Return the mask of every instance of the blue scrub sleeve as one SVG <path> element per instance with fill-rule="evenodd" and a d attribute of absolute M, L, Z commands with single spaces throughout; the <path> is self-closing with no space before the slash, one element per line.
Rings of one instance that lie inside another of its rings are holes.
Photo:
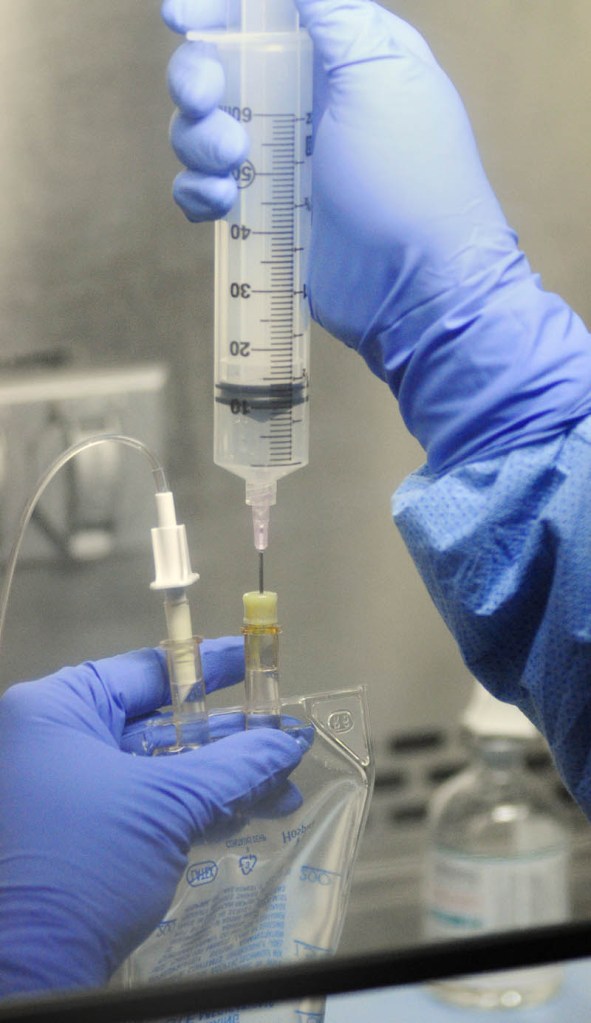
<path fill-rule="evenodd" d="M 458 643 L 469 670 L 499 699 L 515 703 L 545 735 L 563 780 L 587 816 L 591 818 L 591 417 L 586 418 L 556 439 L 522 447 L 507 454 L 461 466 L 438 476 L 423 467 L 406 479 L 393 497 L 393 517 L 436 605 Z"/>

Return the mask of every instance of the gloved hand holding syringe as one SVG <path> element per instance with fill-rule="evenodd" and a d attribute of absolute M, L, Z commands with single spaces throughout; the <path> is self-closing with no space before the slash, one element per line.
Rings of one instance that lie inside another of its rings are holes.
<path fill-rule="evenodd" d="M 260 552 L 259 590 L 263 591 L 262 554 L 268 544 L 270 506 L 276 502 L 277 480 L 308 463 L 309 328 L 304 276 L 310 228 L 312 69 L 312 50 L 308 34 L 298 29 L 298 17 L 292 0 L 243 0 L 235 6 L 229 0 L 222 14 L 223 30 L 189 33 L 188 38 L 214 42 L 225 77 L 218 116 L 230 116 L 246 128 L 248 155 L 235 169 L 236 198 L 227 218 L 216 223 L 215 266 L 215 419 L 214 462 L 246 480 L 246 503 L 252 506 L 255 548 Z"/>
<path fill-rule="evenodd" d="M 246 503 L 252 506 L 254 543 L 259 553 L 259 592 L 245 597 L 246 709 L 249 724 L 280 724 L 280 706 L 278 689 L 276 595 L 264 591 L 263 554 L 268 545 L 270 507 L 276 502 L 277 480 L 308 463 L 309 320 L 304 283 L 305 258 L 310 234 L 312 52 L 308 35 L 298 29 L 298 16 L 291 0 L 244 0 L 237 6 L 223 0 L 219 12 L 205 30 L 187 35 L 214 47 L 223 68 L 217 117 L 229 117 L 248 130 L 236 149 L 234 204 L 226 218 L 216 223 L 215 266 L 215 301 L 214 462 L 246 480 Z M 152 532 L 157 572 L 153 587 L 164 590 L 169 640 L 167 646 L 178 748 L 207 742 L 207 719 L 198 653 L 194 647 L 186 588 L 196 577 L 191 573 L 183 530 L 176 523 L 171 495 L 159 495 L 159 527 Z M 186 136 L 195 145 L 195 129 L 189 125 Z M 207 151 L 206 130 L 200 142 Z"/>

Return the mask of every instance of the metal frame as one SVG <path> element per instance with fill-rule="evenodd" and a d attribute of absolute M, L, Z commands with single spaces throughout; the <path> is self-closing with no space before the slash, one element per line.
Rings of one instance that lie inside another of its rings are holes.
<path fill-rule="evenodd" d="M 585 958 L 591 955 L 591 921 L 477 937 L 451 943 L 427 944 L 397 951 L 311 961 L 237 973 L 223 973 L 207 978 L 150 985 L 131 991 L 96 991 L 48 995 L 35 999 L 10 1000 L 0 1003 L 0 1023 L 80 1023 L 132 1023 L 228 1009 L 273 1001 L 294 1001 L 302 998 L 421 983 L 447 977 Z"/>

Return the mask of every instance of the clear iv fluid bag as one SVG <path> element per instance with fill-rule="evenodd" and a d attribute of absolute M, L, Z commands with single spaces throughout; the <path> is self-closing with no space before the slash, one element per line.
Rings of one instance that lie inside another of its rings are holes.
<path fill-rule="evenodd" d="M 214 41 L 225 70 L 226 88 L 221 107 L 243 124 L 250 138 L 249 156 L 235 172 L 239 197 L 228 217 L 216 224 L 215 308 L 214 462 L 246 480 L 247 487 L 263 488 L 308 463 L 309 436 L 309 320 L 304 279 L 311 220 L 312 52 L 308 34 L 297 29 L 296 9 L 277 0 L 264 12 L 251 0 L 242 6 L 249 11 L 247 24 L 243 13 L 242 30 L 216 33 Z"/>

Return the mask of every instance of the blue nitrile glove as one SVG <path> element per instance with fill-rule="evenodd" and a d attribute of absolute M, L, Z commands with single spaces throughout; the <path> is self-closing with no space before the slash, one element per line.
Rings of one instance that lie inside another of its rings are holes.
<path fill-rule="evenodd" d="M 591 348 L 586 328 L 561 299 L 542 290 L 503 215 L 483 171 L 463 104 L 420 35 L 409 25 L 370 0 L 296 0 L 301 19 L 313 38 L 316 56 L 313 175 L 313 225 L 308 285 L 312 316 L 329 331 L 362 354 L 373 372 L 386 381 L 398 399 L 406 425 L 426 449 L 430 468 L 435 472 L 551 436 L 591 411 Z M 172 126 L 172 145 L 187 168 L 175 183 L 175 198 L 191 220 L 221 216 L 233 202 L 237 189 L 230 173 L 247 151 L 244 128 L 215 107 L 224 92 L 221 71 L 210 46 L 185 42 L 172 58 L 169 70 L 170 92 L 181 113 Z M 162 11 L 165 22 L 176 31 L 210 28 L 223 23 L 224 0 L 164 0 Z"/>
<path fill-rule="evenodd" d="M 200 655 L 207 694 L 243 680 L 245 672 L 244 651 L 244 637 L 227 636 L 216 639 L 204 639 L 200 644 Z M 134 718 L 124 728 L 120 742 L 120 748 L 130 753 L 153 755 L 162 749 L 174 745 L 177 740 L 172 711 L 163 710 Z M 302 805 L 302 796 L 296 785 L 289 780 L 275 786 L 269 796 L 259 800 L 243 814 L 235 816 L 232 821 L 225 821 L 215 829 L 215 837 L 220 833 L 242 827 L 245 817 L 272 819 L 291 814 Z M 226 709 L 220 712 L 210 712 L 208 722 L 210 741 L 214 742 L 246 729 L 245 712 Z M 314 727 L 292 717 L 282 716 L 281 728 L 297 740 L 302 750 L 307 751 L 314 743 Z M 208 840 L 214 837 L 214 829 L 209 829 L 206 836 Z"/>
<path fill-rule="evenodd" d="M 122 736 L 120 746 L 127 752 L 139 753 L 143 755 L 153 755 L 175 744 L 177 737 L 172 711 L 163 710 L 154 715 L 135 720 L 126 727 Z M 215 840 L 218 833 L 240 829 L 247 819 L 274 819 L 291 814 L 301 807 L 303 800 L 297 785 L 287 779 L 282 785 L 276 786 L 267 798 L 259 800 L 242 814 L 237 814 L 232 821 L 225 821 L 216 829 Z M 238 732 L 246 730 L 246 719 L 244 711 L 227 710 L 219 712 L 210 712 L 208 719 L 208 729 L 211 743 Z M 304 752 L 313 745 L 315 735 L 313 726 L 287 716 L 282 716 L 280 728 L 296 739 Z M 208 842 L 215 836 L 210 828 L 205 837 Z M 243 648 L 242 638 L 237 638 L 237 643 Z"/>
<path fill-rule="evenodd" d="M 121 751 L 119 743 L 127 720 L 140 717 L 171 701 L 164 658 L 160 650 L 147 649 L 62 670 L 45 679 L 12 686 L 0 701 L 0 803 L 3 819 L 0 840 L 0 987 L 1 995 L 104 984 L 124 959 L 155 928 L 169 906 L 192 843 L 209 830 L 279 787 L 301 758 L 302 750 L 296 739 L 276 729 L 259 729 L 228 736 L 207 747 L 175 757 L 141 757 Z M 242 676 L 239 639 L 230 643 L 229 666 L 234 683 Z M 203 659 L 217 686 L 222 682 L 214 647 Z"/>

